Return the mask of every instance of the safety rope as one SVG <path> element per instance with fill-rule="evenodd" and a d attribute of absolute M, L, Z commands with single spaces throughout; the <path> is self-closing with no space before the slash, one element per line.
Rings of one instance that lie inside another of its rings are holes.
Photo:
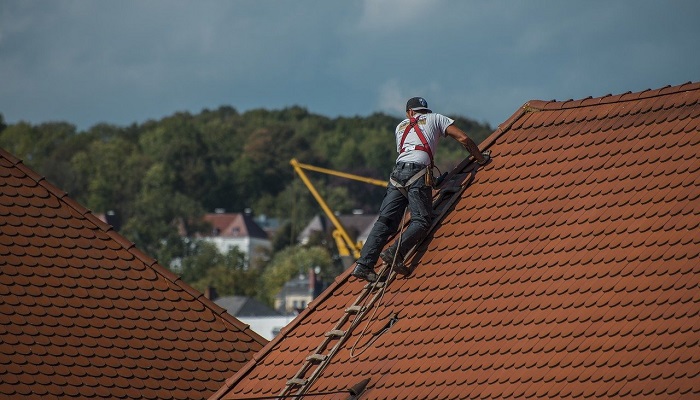
<path fill-rule="evenodd" d="M 388 266 L 389 270 L 386 274 L 387 278 L 382 288 L 380 288 L 381 292 L 379 299 L 374 309 L 372 314 L 350 350 L 350 359 L 357 357 L 364 353 L 374 342 L 378 338 L 378 334 L 366 344 L 360 348 L 360 352 L 355 355 L 355 350 L 359 342 L 364 336 L 368 328 L 374 319 L 381 305 L 394 267 L 402 239 L 403 228 L 399 233 L 396 250 L 394 253 L 391 265 Z M 401 227 L 404 226 L 406 217 L 409 209 L 407 207 L 402 218 Z M 356 318 L 351 325 L 351 330 L 355 325 L 355 321 L 361 321 L 362 318 Z M 382 270 L 382 275 L 385 273 Z"/>

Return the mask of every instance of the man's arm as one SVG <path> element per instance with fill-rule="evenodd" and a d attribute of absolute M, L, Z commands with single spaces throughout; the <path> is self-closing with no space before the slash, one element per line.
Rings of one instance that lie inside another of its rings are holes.
<path fill-rule="evenodd" d="M 453 124 L 448 126 L 445 132 L 447 136 L 449 136 L 453 138 L 463 145 L 467 150 L 476 160 L 480 164 L 485 164 L 487 160 L 479 149 L 475 142 L 463 131 L 457 127 Z"/>

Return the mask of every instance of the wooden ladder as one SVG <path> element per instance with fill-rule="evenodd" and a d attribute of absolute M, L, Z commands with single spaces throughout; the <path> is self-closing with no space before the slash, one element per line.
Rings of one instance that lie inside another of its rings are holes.
<path fill-rule="evenodd" d="M 374 282 L 366 284 L 354 302 L 345 310 L 343 315 L 330 331 L 325 333 L 324 338 L 318 347 L 306 358 L 298 372 L 290 379 L 286 383 L 278 397 L 303 395 L 314 382 L 350 336 L 353 330 L 381 296 L 383 288 L 391 282 L 397 273 L 392 271 L 384 282 Z M 377 275 L 380 276 L 387 271 L 388 265 L 384 264 Z M 344 326 L 352 319 L 348 328 L 343 330 Z M 296 389 L 295 394 L 290 393 Z"/>

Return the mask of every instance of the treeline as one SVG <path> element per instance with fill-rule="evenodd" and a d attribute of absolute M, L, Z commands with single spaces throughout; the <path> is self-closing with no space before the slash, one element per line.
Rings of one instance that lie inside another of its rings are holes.
<path fill-rule="evenodd" d="M 34 125 L 23 122 L 7 125 L 0 114 L 0 145 L 95 213 L 113 212 L 120 220 L 120 232 L 165 265 L 189 252 L 178 231 L 183 228 L 190 235 L 207 228 L 200 224 L 202 214 L 220 208 L 236 213 L 250 208 L 256 214 L 263 214 L 286 223 L 275 241 L 275 251 L 280 251 L 292 243 L 296 233 L 320 210 L 304 186 L 295 177 L 289 160 L 296 157 L 300 162 L 385 180 L 396 156 L 393 132 L 399 118 L 377 113 L 367 117 L 331 118 L 309 113 L 306 109 L 298 107 L 270 111 L 261 109 L 240 113 L 232 107 L 225 106 L 215 110 L 205 110 L 195 115 L 183 112 L 159 120 L 125 126 L 99 124 L 81 132 L 68 122 L 53 122 Z M 368 212 L 376 212 L 384 190 L 356 182 L 314 174 L 312 179 L 331 207 L 340 212 L 362 209 Z M 438 166 L 443 171 L 451 169 L 468 154 L 452 140 L 444 140 L 437 154 Z M 457 124 L 479 143 L 492 132 L 490 126 L 457 116 Z"/>

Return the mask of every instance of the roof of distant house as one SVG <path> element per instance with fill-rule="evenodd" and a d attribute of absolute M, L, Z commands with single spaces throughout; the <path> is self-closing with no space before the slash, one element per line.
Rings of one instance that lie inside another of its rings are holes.
<path fill-rule="evenodd" d="M 0 374 L 0 397 L 189 399 L 206 397 L 212 394 L 263 347 L 267 341 L 142 252 L 109 226 L 9 153 L 0 149 Z"/>
<path fill-rule="evenodd" d="M 209 213 L 204 216 L 205 221 L 212 225 L 212 233 L 203 236 L 212 237 L 241 238 L 246 237 L 262 239 L 268 239 L 267 233 L 255 222 L 253 217 L 246 213 Z"/>
<path fill-rule="evenodd" d="M 232 315 L 236 317 L 248 317 L 271 316 L 280 316 L 281 314 L 270 307 L 253 298 L 242 296 L 226 296 L 214 300 L 215 303 L 228 311 Z"/>
<path fill-rule="evenodd" d="M 356 304 L 366 308 L 352 308 L 366 284 L 351 277 L 349 268 L 245 367 L 229 379 L 212 399 L 234 399 L 278 395 L 290 384 L 307 394 L 337 393 L 334 398 L 346 398 L 348 388 L 366 381 L 362 399 L 417 399 L 592 398 L 635 397 L 700 398 L 700 235 L 700 83 L 690 83 L 679 86 L 572 101 L 530 101 L 500 126 L 480 147 L 492 150 L 493 161 L 481 169 L 467 158 L 449 175 L 434 199 L 438 218 L 430 234 L 407 261 L 414 272 L 391 281 L 382 296 L 379 291 Z M 325 338 L 344 331 L 346 340 L 315 377 L 316 365 L 301 367 L 331 351 L 320 347 Z M 291 378 L 308 379 L 308 386 L 299 385 Z"/>
<path fill-rule="evenodd" d="M 350 236 L 356 240 L 361 237 L 362 233 L 371 227 L 378 215 L 374 214 L 350 214 L 348 215 L 341 215 L 337 216 L 339 222 Z M 329 235 L 335 229 L 333 225 L 330 221 L 327 216 L 317 213 L 302 231 L 299 235 L 299 240 L 302 241 L 310 236 L 312 232 L 323 232 Z"/>

